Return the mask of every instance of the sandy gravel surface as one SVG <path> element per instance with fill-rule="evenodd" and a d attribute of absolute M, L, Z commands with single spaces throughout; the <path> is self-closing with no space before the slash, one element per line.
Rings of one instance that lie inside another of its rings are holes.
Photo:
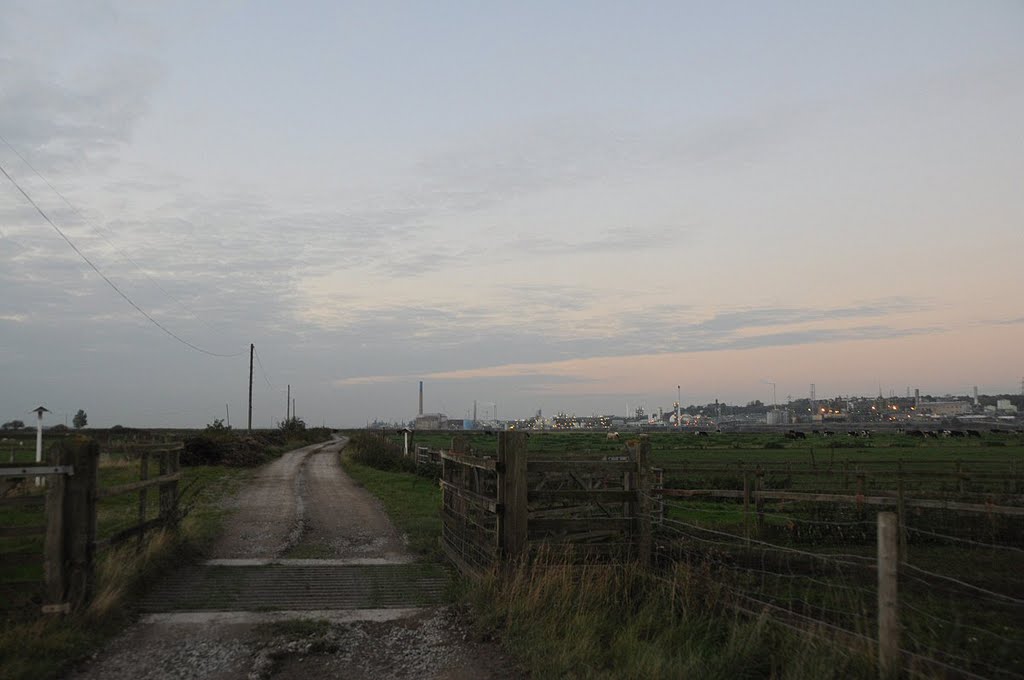
<path fill-rule="evenodd" d="M 379 679 L 432 678 L 450 680 L 521 678 L 507 658 L 492 644 L 476 643 L 459 617 L 448 606 L 397 610 L 339 610 L 331 612 L 235 612 L 153 615 L 145 616 L 68 677 L 93 680 L 142 680 L 162 678 L 210 678 L 215 680 L 288 678 L 311 680 L 324 678 Z M 264 467 L 229 506 L 235 511 L 211 556 L 219 560 L 287 559 L 291 553 L 307 562 L 357 559 L 406 562 L 412 559 L 404 548 L 403 540 L 370 494 L 353 483 L 339 466 L 338 453 L 345 440 L 294 450 Z M 316 619 L 317 623 L 295 624 L 297 618 Z"/>
<path fill-rule="evenodd" d="M 317 557 L 332 558 L 384 558 L 396 561 L 410 561 L 412 557 L 405 548 L 401 536 L 381 509 L 378 501 L 369 492 L 355 484 L 341 468 L 338 452 L 345 443 L 341 440 L 309 456 L 304 466 L 303 485 L 306 500 L 303 533 L 293 551 L 302 556 L 305 546 L 318 553 Z"/>

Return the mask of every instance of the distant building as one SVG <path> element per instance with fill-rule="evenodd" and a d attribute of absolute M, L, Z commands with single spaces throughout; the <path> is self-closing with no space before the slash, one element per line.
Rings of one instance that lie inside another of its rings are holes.
<path fill-rule="evenodd" d="M 448 429 L 449 425 L 447 415 L 439 413 L 432 414 L 422 414 L 417 416 L 414 423 L 415 430 L 435 430 Z"/>
<path fill-rule="evenodd" d="M 1012 413 L 1016 413 L 1018 409 L 1015 405 L 1013 405 L 1009 399 L 998 399 L 996 405 L 996 411 L 999 412 Z"/>
<path fill-rule="evenodd" d="M 938 416 L 957 416 L 971 413 L 972 410 L 970 401 L 937 401 L 935 402 L 922 402 L 918 411 L 927 414 Z"/>

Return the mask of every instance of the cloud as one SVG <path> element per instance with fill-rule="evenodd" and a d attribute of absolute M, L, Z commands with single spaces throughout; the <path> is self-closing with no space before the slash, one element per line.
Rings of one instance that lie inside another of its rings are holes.
<path fill-rule="evenodd" d="M 552 376 L 551 367 L 569 360 L 598 360 L 605 358 L 751 349 L 860 340 L 876 340 L 945 332 L 946 327 L 910 325 L 897 321 L 901 314 L 927 306 L 914 300 L 898 298 L 844 307 L 818 309 L 797 307 L 727 311 L 701 320 L 691 306 L 665 304 L 636 308 L 623 315 L 610 314 L 596 332 L 586 324 L 566 326 L 557 315 L 535 310 L 506 318 L 486 308 L 452 310 L 441 307 L 415 309 L 399 307 L 363 311 L 352 317 L 343 336 L 380 338 L 378 361 L 369 357 L 369 365 L 387 366 L 393 370 L 379 373 L 355 372 L 335 380 L 336 385 L 386 384 L 421 377 L 448 380 L 521 377 L 525 375 Z M 600 320 L 600 298 L 588 302 L 582 309 Z M 508 361 L 508 357 L 522 357 L 521 361 Z"/>

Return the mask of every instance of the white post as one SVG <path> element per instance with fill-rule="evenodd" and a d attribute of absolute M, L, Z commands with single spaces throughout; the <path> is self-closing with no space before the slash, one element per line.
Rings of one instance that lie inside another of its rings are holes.
<path fill-rule="evenodd" d="M 49 410 L 41 406 L 34 410 L 37 414 L 37 427 L 36 450 L 36 455 L 35 460 L 37 464 L 42 462 L 42 425 L 43 413 Z M 35 479 L 35 486 L 41 486 L 43 482 L 43 478 L 38 475 Z"/>
<path fill-rule="evenodd" d="M 409 431 L 405 430 L 403 433 L 404 437 L 404 449 L 403 456 L 408 459 L 409 455 Z"/>

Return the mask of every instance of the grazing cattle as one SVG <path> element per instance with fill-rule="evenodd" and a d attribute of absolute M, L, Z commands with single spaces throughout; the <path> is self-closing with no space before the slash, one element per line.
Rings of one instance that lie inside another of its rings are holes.
<path fill-rule="evenodd" d="M 973 429 L 968 429 L 966 432 L 968 437 L 974 437 L 979 438 L 982 436 L 981 435 L 980 431 Z"/>
<path fill-rule="evenodd" d="M 939 434 L 935 431 L 929 430 L 930 431 L 925 431 L 924 434 L 927 437 L 934 438 L 938 438 Z"/>
<path fill-rule="evenodd" d="M 826 430 L 821 434 L 825 437 L 834 437 L 835 433 L 834 431 Z"/>
<path fill-rule="evenodd" d="M 860 434 L 860 436 L 865 438 L 869 438 L 872 436 L 872 432 L 868 430 L 862 430 Z"/>
<path fill-rule="evenodd" d="M 920 430 L 911 430 L 906 432 L 907 436 L 918 438 L 925 438 L 925 433 Z"/>
<path fill-rule="evenodd" d="M 695 432 L 695 435 L 701 437 L 707 437 L 709 436 L 708 432 L 704 431 L 699 431 Z"/>
<path fill-rule="evenodd" d="M 813 429 L 811 434 L 818 435 L 820 434 L 820 431 L 816 429 Z"/>
<path fill-rule="evenodd" d="M 965 437 L 965 432 L 958 430 L 948 430 L 948 436 L 955 438 L 961 438 Z"/>
<path fill-rule="evenodd" d="M 856 431 L 848 431 L 847 434 L 851 437 L 858 437 L 859 435 L 860 434 Z"/>
<path fill-rule="evenodd" d="M 619 433 L 617 432 L 609 432 L 606 436 L 607 441 L 608 440 L 618 440 L 619 438 Z"/>

